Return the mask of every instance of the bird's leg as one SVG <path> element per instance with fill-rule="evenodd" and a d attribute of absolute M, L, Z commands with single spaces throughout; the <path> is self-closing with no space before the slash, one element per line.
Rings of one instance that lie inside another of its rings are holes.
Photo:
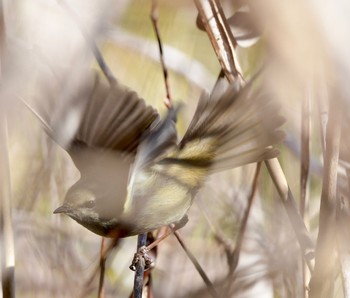
<path fill-rule="evenodd" d="M 188 221 L 188 217 L 186 214 L 181 220 L 174 224 L 169 225 L 169 228 L 167 232 L 147 246 L 142 246 L 135 255 L 129 268 L 133 271 L 135 271 L 137 263 L 140 261 L 140 258 L 144 258 L 145 262 L 145 270 L 149 270 L 150 269 L 154 266 L 154 262 L 152 258 L 148 253 L 162 241 L 169 236 L 169 235 L 185 226 Z"/>

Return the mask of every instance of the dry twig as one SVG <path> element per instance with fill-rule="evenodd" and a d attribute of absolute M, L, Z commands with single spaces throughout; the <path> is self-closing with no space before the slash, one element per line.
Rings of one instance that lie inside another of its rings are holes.
<path fill-rule="evenodd" d="M 245 233 L 250 213 L 254 199 L 258 184 L 258 180 L 261 167 L 261 162 L 259 162 L 258 164 L 257 162 L 256 170 L 254 176 L 252 185 L 251 192 L 248 199 L 248 203 L 242 219 L 241 225 L 239 230 L 236 242 L 235 248 L 232 254 L 233 257 L 232 262 L 230 268 L 230 275 L 232 276 L 237 267 L 242 246 Z"/>
<path fill-rule="evenodd" d="M 141 256 L 135 264 L 136 267 L 134 280 L 133 297 L 134 298 L 142 298 L 143 286 L 143 281 L 145 265 L 145 259 Z M 139 234 L 141 235 L 138 235 L 137 252 L 142 247 L 146 246 L 147 242 L 147 234 Z"/>
<path fill-rule="evenodd" d="M 156 36 L 158 44 L 160 57 L 161 66 L 162 66 L 164 80 L 166 92 L 166 99 L 164 103 L 168 109 L 172 107 L 172 98 L 170 92 L 170 87 L 168 77 L 168 70 L 167 68 L 164 60 L 163 47 L 158 26 L 158 9 L 157 0 L 152 0 L 151 12 L 150 16 L 152 23 Z"/>
<path fill-rule="evenodd" d="M 188 248 L 183 239 L 178 231 L 174 230 L 173 231 L 173 232 L 175 236 L 187 255 L 199 273 L 206 285 L 208 289 L 211 296 L 215 298 L 220 297 L 203 269 L 196 258 Z"/>
<path fill-rule="evenodd" d="M 112 72 L 107 64 L 104 59 L 104 58 L 95 41 L 91 34 L 87 31 L 85 27 L 81 22 L 79 17 L 75 11 L 71 9 L 69 5 L 67 4 L 65 0 L 56 0 L 61 7 L 62 7 L 76 24 L 79 28 L 82 34 L 93 54 L 100 68 L 111 85 L 115 84 L 116 80 Z"/>

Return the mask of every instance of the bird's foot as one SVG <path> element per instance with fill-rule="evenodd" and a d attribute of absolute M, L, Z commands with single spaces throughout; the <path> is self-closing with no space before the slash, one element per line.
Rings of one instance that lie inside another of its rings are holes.
<path fill-rule="evenodd" d="M 154 259 L 150 256 L 149 252 L 150 250 L 145 246 L 143 246 L 139 248 L 138 252 L 134 254 L 134 257 L 130 266 L 129 267 L 132 271 L 136 271 L 136 269 L 139 264 L 141 260 L 141 257 L 144 261 L 144 269 L 145 271 L 150 269 L 154 267 Z"/>

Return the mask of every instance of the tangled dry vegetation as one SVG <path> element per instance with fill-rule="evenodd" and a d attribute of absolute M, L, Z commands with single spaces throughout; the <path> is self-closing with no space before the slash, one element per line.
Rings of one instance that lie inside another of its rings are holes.
<path fill-rule="evenodd" d="M 101 239 L 67 217 L 53 215 L 52 211 L 60 205 L 68 188 L 78 179 L 79 174 L 66 152 L 47 137 L 38 120 L 22 102 L 45 105 L 52 114 L 65 104 L 64 86 L 78 77 L 88 68 L 100 69 L 92 43 L 98 45 L 109 68 L 116 78 L 136 91 L 163 114 L 167 111 L 163 102 L 166 97 L 187 103 L 178 120 L 179 130 L 183 132 L 189 123 L 198 99 L 203 90 L 210 92 L 220 73 L 230 82 L 241 80 L 242 84 L 260 70 L 259 84 L 281 105 L 281 113 L 286 119 L 283 129 L 286 133 L 285 141 L 278 145 L 280 156 L 265 163 L 253 164 L 211 176 L 198 195 L 189 213 L 189 223 L 175 236 L 171 235 L 156 247 L 156 266 L 144 275 L 144 297 L 350 297 L 349 264 L 349 155 L 348 119 L 350 63 L 348 49 L 350 44 L 349 23 L 350 4 L 345 1 L 297 1 L 202 0 L 160 1 L 118 0 L 89 1 L 39 0 L 16 1 L 1 0 L 0 49 L 1 82 L 0 105 L 0 186 L 1 228 L 0 233 L 2 297 L 112 297 L 129 297 L 133 290 L 134 273 L 128 269 L 137 245 L 135 237 L 120 240 L 107 254 L 106 259 L 100 255 Z M 169 72 L 165 88 L 163 73 L 164 68 Z M 110 246 L 109 240 L 101 243 L 104 250 Z M 159 41 L 163 49 L 163 56 L 159 56 Z M 149 16 L 153 11 L 153 24 Z"/>

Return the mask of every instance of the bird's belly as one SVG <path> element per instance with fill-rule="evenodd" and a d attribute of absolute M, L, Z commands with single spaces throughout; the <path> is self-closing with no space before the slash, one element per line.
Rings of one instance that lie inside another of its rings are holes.
<path fill-rule="evenodd" d="M 188 190 L 187 188 L 181 187 L 174 185 L 165 187 L 164 185 L 153 193 L 151 197 L 143 197 L 143 204 L 137 204 L 136 209 L 132 218 L 128 216 L 131 221 L 131 226 L 134 226 L 132 233 L 135 234 L 145 233 L 170 224 L 179 222 L 186 214 L 192 203 L 193 196 Z"/>

